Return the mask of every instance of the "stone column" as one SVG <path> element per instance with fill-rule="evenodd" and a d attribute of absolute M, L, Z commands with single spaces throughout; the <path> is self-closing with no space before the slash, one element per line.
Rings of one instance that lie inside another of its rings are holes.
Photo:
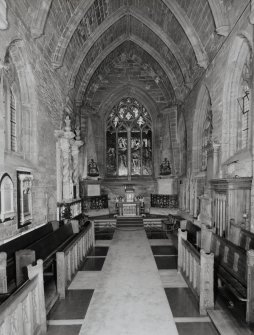
<path fill-rule="evenodd" d="M 220 144 L 215 143 L 211 143 L 207 149 L 207 179 L 208 181 L 211 179 L 218 177 L 219 173 L 220 157 Z"/>

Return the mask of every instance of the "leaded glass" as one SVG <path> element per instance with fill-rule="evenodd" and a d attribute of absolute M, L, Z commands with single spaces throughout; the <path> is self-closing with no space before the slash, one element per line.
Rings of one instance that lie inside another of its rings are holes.
<path fill-rule="evenodd" d="M 107 175 L 111 176 L 144 175 L 152 175 L 152 121 L 150 116 L 145 107 L 136 100 L 130 97 L 128 97 L 123 99 L 115 106 L 112 109 L 107 120 L 106 139 L 106 157 Z"/>

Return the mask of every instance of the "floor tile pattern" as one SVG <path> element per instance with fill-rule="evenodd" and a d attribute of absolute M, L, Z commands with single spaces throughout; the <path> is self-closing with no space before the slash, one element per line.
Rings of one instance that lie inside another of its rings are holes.
<path fill-rule="evenodd" d="M 116 231 L 105 262 L 102 271 L 103 277 L 102 286 L 95 291 L 84 322 L 81 329 L 80 334 L 99 335 L 118 335 L 125 334 L 150 335 L 158 334 L 163 335 L 169 334 L 173 335 L 177 333 L 176 327 L 172 317 L 172 314 L 165 295 L 151 250 L 144 231 Z"/>

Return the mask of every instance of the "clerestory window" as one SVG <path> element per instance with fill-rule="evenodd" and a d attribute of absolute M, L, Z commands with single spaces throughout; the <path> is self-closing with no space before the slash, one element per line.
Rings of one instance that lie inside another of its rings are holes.
<path fill-rule="evenodd" d="M 152 119 L 146 108 L 135 99 L 130 97 L 122 99 L 116 106 L 114 106 L 107 119 L 106 138 L 106 158 L 107 176 L 143 176 L 152 174 Z"/>

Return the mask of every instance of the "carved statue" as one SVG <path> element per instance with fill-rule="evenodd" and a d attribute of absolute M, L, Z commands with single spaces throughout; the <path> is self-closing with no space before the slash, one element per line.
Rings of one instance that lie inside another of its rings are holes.
<path fill-rule="evenodd" d="M 94 177 L 99 176 L 99 172 L 98 169 L 96 161 L 95 163 L 93 159 L 92 158 L 88 165 L 88 176 Z"/>
<path fill-rule="evenodd" d="M 160 175 L 170 175 L 171 173 L 171 169 L 169 160 L 166 158 L 164 158 L 164 159 L 160 166 Z"/>

